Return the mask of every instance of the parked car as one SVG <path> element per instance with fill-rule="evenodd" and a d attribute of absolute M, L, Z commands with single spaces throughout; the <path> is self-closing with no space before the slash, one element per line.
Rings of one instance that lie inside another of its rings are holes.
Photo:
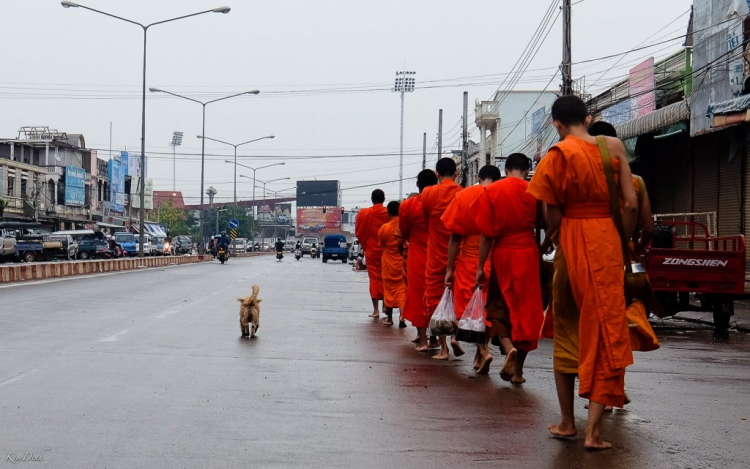
<path fill-rule="evenodd" d="M 16 251 L 16 245 L 17 243 L 14 230 L 4 228 L 0 228 L 0 262 L 11 261 L 15 259 Z"/>
<path fill-rule="evenodd" d="M 361 250 L 361 246 L 358 239 L 354 236 L 351 241 L 351 245 L 349 257 L 349 260 L 352 261 L 356 260 L 356 259 L 359 254 Z"/>
<path fill-rule="evenodd" d="M 322 262 L 326 264 L 329 259 L 340 260 L 344 263 L 347 262 L 349 255 L 346 238 L 342 235 L 325 235 L 322 251 Z"/>
<path fill-rule="evenodd" d="M 138 256 L 138 246 L 135 235 L 131 233 L 127 232 L 121 232 L 115 234 L 114 238 L 116 243 L 121 245 L 124 250 L 128 256 Z"/>
<path fill-rule="evenodd" d="M 232 254 L 244 253 L 247 252 L 248 244 L 248 240 L 244 238 L 237 238 L 232 241 L 230 248 Z"/>
<path fill-rule="evenodd" d="M 91 258 L 102 258 L 109 250 L 109 246 L 104 233 L 100 232 L 95 232 L 91 230 L 64 230 L 51 233 L 54 235 L 69 235 L 78 243 L 77 258 L 83 260 Z"/>

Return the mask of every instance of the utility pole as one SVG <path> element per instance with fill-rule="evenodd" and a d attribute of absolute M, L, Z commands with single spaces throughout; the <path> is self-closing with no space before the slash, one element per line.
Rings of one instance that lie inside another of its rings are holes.
<path fill-rule="evenodd" d="M 173 192 L 176 191 L 176 146 L 180 146 L 182 141 L 183 136 L 183 132 L 179 132 L 175 131 L 173 134 L 171 145 L 173 148 Z"/>
<path fill-rule="evenodd" d="M 426 169 L 426 148 L 427 134 L 425 133 L 423 133 L 423 155 L 422 168 L 423 170 Z"/>
<path fill-rule="evenodd" d="M 562 88 L 562 95 L 569 95 L 573 94 L 572 63 L 571 20 L 571 0 L 563 0 L 563 46 L 562 75 L 563 79 Z"/>
<path fill-rule="evenodd" d="M 443 157 L 442 156 L 442 148 L 443 126 L 443 111 L 441 108 L 439 111 L 439 120 L 438 141 L 437 150 L 438 156 L 438 160 Z"/>
<path fill-rule="evenodd" d="M 463 125 L 462 138 L 463 142 L 461 168 L 461 179 L 463 187 L 467 187 L 468 183 L 468 92 L 463 92 Z"/>
<path fill-rule="evenodd" d="M 404 121 L 404 96 L 406 92 L 413 92 L 415 88 L 415 79 L 412 77 L 407 77 L 417 74 L 413 71 L 398 71 L 396 75 L 393 92 L 399 92 L 401 100 L 400 152 L 399 179 L 399 200 L 403 200 L 403 168 L 404 164 L 403 159 Z"/>

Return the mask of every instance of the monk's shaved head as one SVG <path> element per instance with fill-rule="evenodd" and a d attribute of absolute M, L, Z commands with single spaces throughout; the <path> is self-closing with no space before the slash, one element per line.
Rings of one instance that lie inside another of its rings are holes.
<path fill-rule="evenodd" d="M 588 133 L 593 136 L 604 136 L 617 138 L 617 132 L 614 126 L 606 121 L 597 121 L 589 126 Z"/>
<path fill-rule="evenodd" d="M 441 158 L 436 165 L 436 173 L 441 177 L 454 177 L 457 169 L 455 161 L 451 158 Z"/>
<path fill-rule="evenodd" d="M 420 172 L 417 177 L 417 182 L 416 184 L 418 188 L 420 193 L 427 187 L 435 185 L 439 182 L 434 171 L 426 169 Z"/>
<path fill-rule="evenodd" d="M 371 201 L 375 204 L 380 204 L 384 203 L 385 199 L 385 195 L 383 191 L 379 189 L 377 189 L 372 192 L 371 199 Z"/>
<path fill-rule="evenodd" d="M 489 180 L 489 181 L 493 182 L 497 181 L 501 179 L 501 172 L 499 168 L 493 165 L 486 165 L 480 169 L 478 175 L 478 179 L 481 181 Z"/>
<path fill-rule="evenodd" d="M 388 203 L 387 208 L 388 214 L 392 217 L 397 217 L 399 214 L 400 203 L 397 201 L 392 201 Z"/>
<path fill-rule="evenodd" d="M 553 104 L 551 111 L 553 121 L 557 121 L 562 125 L 566 127 L 581 125 L 585 125 L 589 114 L 587 107 L 583 100 L 576 96 L 572 95 L 559 97 Z"/>
<path fill-rule="evenodd" d="M 514 153 L 509 155 L 505 163 L 505 169 L 506 173 L 512 171 L 530 171 L 530 163 L 529 158 L 525 155 L 521 153 Z"/>

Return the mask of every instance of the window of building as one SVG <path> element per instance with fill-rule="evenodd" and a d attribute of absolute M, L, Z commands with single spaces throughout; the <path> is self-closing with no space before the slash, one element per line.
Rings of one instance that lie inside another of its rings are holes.
<path fill-rule="evenodd" d="M 14 195 L 14 191 L 15 175 L 11 176 L 9 175 L 7 179 L 7 196 L 9 197 L 13 197 Z"/>
<path fill-rule="evenodd" d="M 21 181 L 21 197 L 24 198 L 27 196 L 27 186 L 28 186 L 27 182 L 27 178 L 23 177 Z"/>

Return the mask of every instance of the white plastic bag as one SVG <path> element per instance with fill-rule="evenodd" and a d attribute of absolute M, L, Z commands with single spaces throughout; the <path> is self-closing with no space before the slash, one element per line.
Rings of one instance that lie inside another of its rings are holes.
<path fill-rule="evenodd" d="M 454 302 L 452 289 L 446 288 L 441 300 L 432 316 L 429 324 L 432 336 L 445 336 L 454 334 L 456 331 L 456 318 L 454 308 Z"/>
<path fill-rule="evenodd" d="M 460 341 L 474 343 L 484 344 L 486 328 L 485 321 L 485 312 L 483 292 L 481 288 L 476 288 L 475 292 L 470 300 L 464 313 L 458 324 L 458 330 L 456 334 L 456 339 Z"/>

